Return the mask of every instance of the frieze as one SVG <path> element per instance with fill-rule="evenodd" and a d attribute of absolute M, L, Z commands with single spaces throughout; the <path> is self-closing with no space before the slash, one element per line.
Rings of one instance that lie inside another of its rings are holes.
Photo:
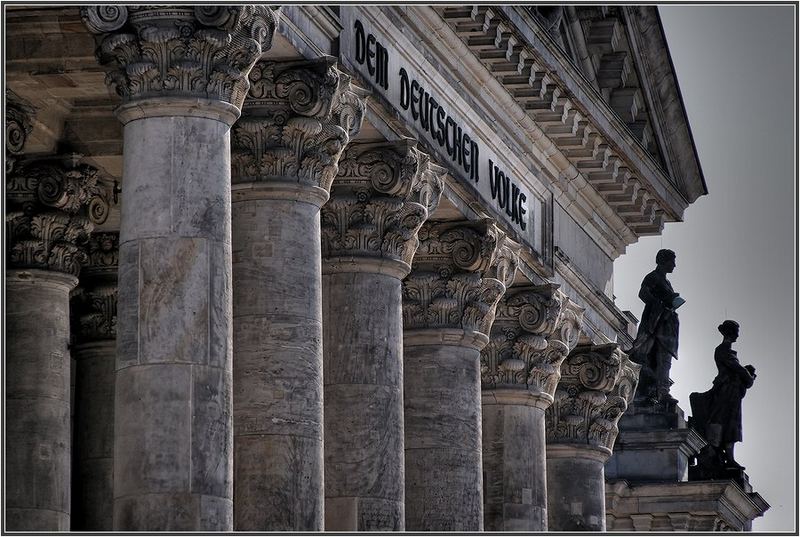
<path fill-rule="evenodd" d="M 102 35 L 96 55 L 101 64 L 110 68 L 105 82 L 126 101 L 152 97 L 169 96 L 203 98 L 226 102 L 240 108 L 249 87 L 247 75 L 257 60 L 271 47 L 278 20 L 278 12 L 271 7 L 260 5 L 228 6 L 140 6 L 107 5 L 81 7 L 81 17 L 90 32 Z"/>
<path fill-rule="evenodd" d="M 546 411 L 546 434 L 548 444 L 580 444 L 595 447 L 610 454 L 618 432 L 617 423 L 633 397 L 640 367 L 629 360 L 616 343 L 600 345 L 580 345 L 561 364 L 561 377 L 556 390 L 553 404 Z"/>
<path fill-rule="evenodd" d="M 340 161 L 338 174 L 333 183 L 331 198 L 321 209 L 323 259 L 329 259 L 341 256 L 380 257 L 401 261 L 410 266 L 419 243 L 416 233 L 438 205 L 444 186 L 443 179 L 444 169 L 432 163 L 429 156 L 417 150 L 411 140 L 390 143 L 350 145 Z"/>
<path fill-rule="evenodd" d="M 265 61 L 257 63 L 250 74 L 251 87 L 244 105 L 242 117 L 232 127 L 232 174 L 234 182 L 266 181 L 295 182 L 319 187 L 329 191 L 338 170 L 338 162 L 344 148 L 360 129 L 365 111 L 365 91 L 353 85 L 349 76 L 335 68 L 336 58 L 324 57 L 316 60 L 273 62 Z"/>
<path fill-rule="evenodd" d="M 10 266 L 14 268 L 34 268 L 58 271 L 78 276 L 81 266 L 89 260 L 85 248 L 94 225 L 105 223 L 110 207 L 108 189 L 100 182 L 97 170 L 90 166 L 73 163 L 68 164 L 52 163 L 36 163 L 26 166 L 7 176 L 6 186 L 7 210 L 6 215 L 7 249 Z"/>
<path fill-rule="evenodd" d="M 426 222 L 419 231 L 420 245 L 415 256 L 412 273 L 403 281 L 403 317 L 405 330 L 433 328 L 451 328 L 488 335 L 493 321 L 497 303 L 505 291 L 507 281 L 512 280 L 518 263 L 517 249 L 490 218 L 478 221 L 444 222 Z M 492 276 L 501 276 L 504 282 Z M 498 271 L 499 265 L 507 268 Z"/>

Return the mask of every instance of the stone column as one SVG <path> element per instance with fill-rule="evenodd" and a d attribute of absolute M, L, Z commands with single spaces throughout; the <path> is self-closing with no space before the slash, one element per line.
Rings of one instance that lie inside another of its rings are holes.
<path fill-rule="evenodd" d="M 96 232 L 91 235 L 88 245 L 88 259 L 80 275 L 79 287 L 72 297 L 72 356 L 75 364 L 74 431 L 72 501 L 72 530 L 107 531 L 112 530 L 113 500 L 114 398 L 116 347 L 118 243 L 119 235 L 115 232 Z"/>
<path fill-rule="evenodd" d="M 83 246 L 86 242 L 94 224 L 104 222 L 108 212 L 107 198 L 98 180 L 96 170 L 86 165 L 53 163 L 16 164 L 12 174 L 7 175 L 6 250 L 7 267 L 6 276 L 6 416 L 5 434 L 6 494 L 6 529 L 13 531 L 68 531 L 70 527 L 71 432 L 70 405 L 69 297 L 86 256 Z"/>
<path fill-rule="evenodd" d="M 600 345 L 578 345 L 561 365 L 561 376 L 553 403 L 546 411 L 548 514 L 548 531 L 605 531 L 605 490 L 604 465 L 610 456 L 618 432 L 617 423 L 631 401 L 635 392 L 640 366 L 631 362 L 615 343 Z"/>
<path fill-rule="evenodd" d="M 243 531 L 318 531 L 323 529 L 324 486 L 323 481 L 322 296 L 319 206 L 326 202 L 342 150 L 360 127 L 365 104 L 346 76 L 335 69 L 335 59 L 328 57 L 312 61 L 261 62 L 250 75 L 252 84 L 241 119 L 234 125 L 233 173 L 234 375 L 234 467 L 235 529 Z"/>
<path fill-rule="evenodd" d="M 483 529 L 480 382 L 480 351 L 487 343 L 497 303 L 516 273 L 517 247 L 489 219 L 471 222 L 428 222 L 418 232 L 421 243 L 414 259 L 413 270 L 403 283 L 405 452 L 406 474 L 406 529 L 410 531 L 479 531 Z"/>
<path fill-rule="evenodd" d="M 484 488 L 484 526 L 487 531 L 547 531 L 546 451 L 544 410 L 551 405 L 560 374 L 560 365 L 577 343 L 584 311 L 562 294 L 555 283 L 536 286 L 530 285 L 511 287 L 498 305 L 489 343 L 481 354 L 482 413 Z"/>
<path fill-rule="evenodd" d="M 401 280 L 411 271 L 411 262 L 418 245 L 417 231 L 438 204 L 443 187 L 443 168 L 434 165 L 408 141 L 381 144 L 358 144 L 349 146 L 343 158 L 328 201 L 322 208 L 324 404 L 325 502 L 325 529 L 331 531 L 397 531 L 405 529 L 403 413 L 402 313 Z"/>
<path fill-rule="evenodd" d="M 248 73 L 270 44 L 276 25 L 275 14 L 267 6 L 99 6 L 81 9 L 89 30 L 103 34 L 98 50 L 99 61 L 110 69 L 106 80 L 124 101 L 115 113 L 124 125 L 123 184 L 119 258 L 118 335 L 115 393 L 114 530 L 220 531 L 233 529 L 232 371 L 231 268 L 230 127 L 236 119 L 249 86 Z"/>

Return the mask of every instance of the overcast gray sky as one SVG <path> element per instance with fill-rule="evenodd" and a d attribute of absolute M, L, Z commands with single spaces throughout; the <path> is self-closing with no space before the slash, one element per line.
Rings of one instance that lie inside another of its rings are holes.
<path fill-rule="evenodd" d="M 670 277 L 673 287 L 688 301 L 680 310 L 680 359 L 672 365 L 673 393 L 689 416 L 689 392 L 708 390 L 716 373 L 712 352 L 722 339 L 716 328 L 725 318 L 739 321 L 742 333 L 735 347 L 743 364 L 754 364 L 758 377 L 743 401 L 744 441 L 736 446 L 736 459 L 747 468 L 751 484 L 773 507 L 753 524 L 756 531 L 793 530 L 796 506 L 796 391 L 797 387 L 794 246 L 796 186 L 794 124 L 797 115 L 795 96 L 796 65 L 795 14 L 793 6 L 659 6 L 661 16 L 709 192 L 686 210 L 684 223 L 667 224 L 662 236 L 642 239 L 615 262 L 615 291 L 618 305 L 640 317 L 643 305 L 636 296 L 643 276 L 654 268 L 655 253 L 662 247 L 677 251 L 677 268 Z"/>

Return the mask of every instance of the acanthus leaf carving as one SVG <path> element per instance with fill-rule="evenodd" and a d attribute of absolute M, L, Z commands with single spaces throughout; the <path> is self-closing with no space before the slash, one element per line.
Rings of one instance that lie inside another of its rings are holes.
<path fill-rule="evenodd" d="M 578 444 L 587 445 L 611 453 L 618 432 L 617 423 L 633 397 L 640 367 L 629 360 L 616 343 L 599 345 L 578 345 L 561 365 L 561 377 L 555 395 L 554 402 L 546 411 L 546 433 L 548 444 Z"/>
<path fill-rule="evenodd" d="M 244 105 L 242 118 L 234 124 L 232 131 L 232 174 L 234 182 L 266 181 L 295 182 L 319 187 L 329 191 L 338 170 L 338 162 L 344 148 L 361 127 L 365 110 L 365 91 L 352 85 L 349 77 L 335 68 L 336 58 L 325 57 L 315 60 L 275 62 L 263 61 L 256 64 L 250 74 L 251 87 Z"/>
<path fill-rule="evenodd" d="M 415 256 L 412 271 L 403 283 L 403 317 L 405 330 L 433 328 L 451 328 L 488 335 L 494 318 L 497 303 L 505 291 L 506 283 L 495 278 L 498 264 L 506 262 L 505 256 L 514 255 L 516 250 L 512 247 L 503 249 L 503 245 L 514 246 L 490 219 L 475 221 L 445 222 L 426 222 L 419 231 L 420 245 Z M 513 279 L 513 274 L 504 273 L 505 280 Z M 516 262 L 509 264 L 516 271 Z"/>
<path fill-rule="evenodd" d="M 73 338 L 75 343 L 115 339 L 117 319 L 117 284 L 119 232 L 95 232 L 90 235 L 86 248 L 86 259 L 80 275 L 79 284 L 70 299 Z"/>
<path fill-rule="evenodd" d="M 240 108 L 250 85 L 246 75 L 263 53 L 270 48 L 277 25 L 278 13 L 270 7 L 259 5 L 227 6 L 106 6 L 82 6 L 80 15 L 90 32 L 102 35 L 97 52 L 98 60 L 109 69 L 106 81 L 126 102 L 135 99 L 170 96 L 204 98 L 225 102 Z"/>
<path fill-rule="evenodd" d="M 6 189 L 8 208 L 6 215 L 7 244 L 10 266 L 17 268 L 34 268 L 57 271 L 78 275 L 81 267 L 88 259 L 85 248 L 94 225 L 104 223 L 110 210 L 110 192 L 108 186 L 100 181 L 97 170 L 86 164 L 49 162 L 29 164 L 7 176 Z"/>
<path fill-rule="evenodd" d="M 559 291 L 556 284 L 530 285 L 513 287 L 508 290 L 498 305 L 489 345 L 482 350 L 481 361 L 482 387 L 486 389 L 507 388 L 516 388 L 552 397 L 560 376 L 560 367 L 568 352 L 568 346 L 559 339 L 560 333 L 559 329 L 565 318 L 563 313 L 570 300 Z"/>
<path fill-rule="evenodd" d="M 339 257 L 378 257 L 401 261 L 410 267 L 418 243 L 417 232 L 438 204 L 443 188 L 444 169 L 432 164 L 429 157 L 416 149 L 414 143 L 403 141 L 392 143 L 370 144 L 351 144 L 340 161 L 339 172 L 331 190 L 331 198 L 321 209 L 323 258 L 328 259 Z"/>

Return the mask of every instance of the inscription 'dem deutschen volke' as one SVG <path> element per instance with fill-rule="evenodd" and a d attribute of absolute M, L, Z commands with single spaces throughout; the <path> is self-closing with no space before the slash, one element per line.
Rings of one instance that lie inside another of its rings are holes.
<path fill-rule="evenodd" d="M 444 150 L 455 166 L 460 167 L 470 180 L 477 184 L 481 181 L 479 161 L 480 157 L 480 146 L 476 138 L 470 135 L 447 111 L 440 103 L 417 79 L 410 76 L 405 68 L 401 67 L 397 73 L 400 92 L 399 107 L 405 111 L 410 111 L 414 122 L 424 131 L 430 134 L 431 140 Z M 509 174 L 506 173 L 489 157 L 488 164 L 491 199 L 510 219 L 522 231 L 526 231 L 527 196 Z M 366 67 L 367 72 L 376 85 L 386 90 L 390 88 L 389 51 L 372 33 L 366 32 L 362 23 L 357 19 L 354 23 L 354 36 L 355 60 L 358 65 Z"/>

